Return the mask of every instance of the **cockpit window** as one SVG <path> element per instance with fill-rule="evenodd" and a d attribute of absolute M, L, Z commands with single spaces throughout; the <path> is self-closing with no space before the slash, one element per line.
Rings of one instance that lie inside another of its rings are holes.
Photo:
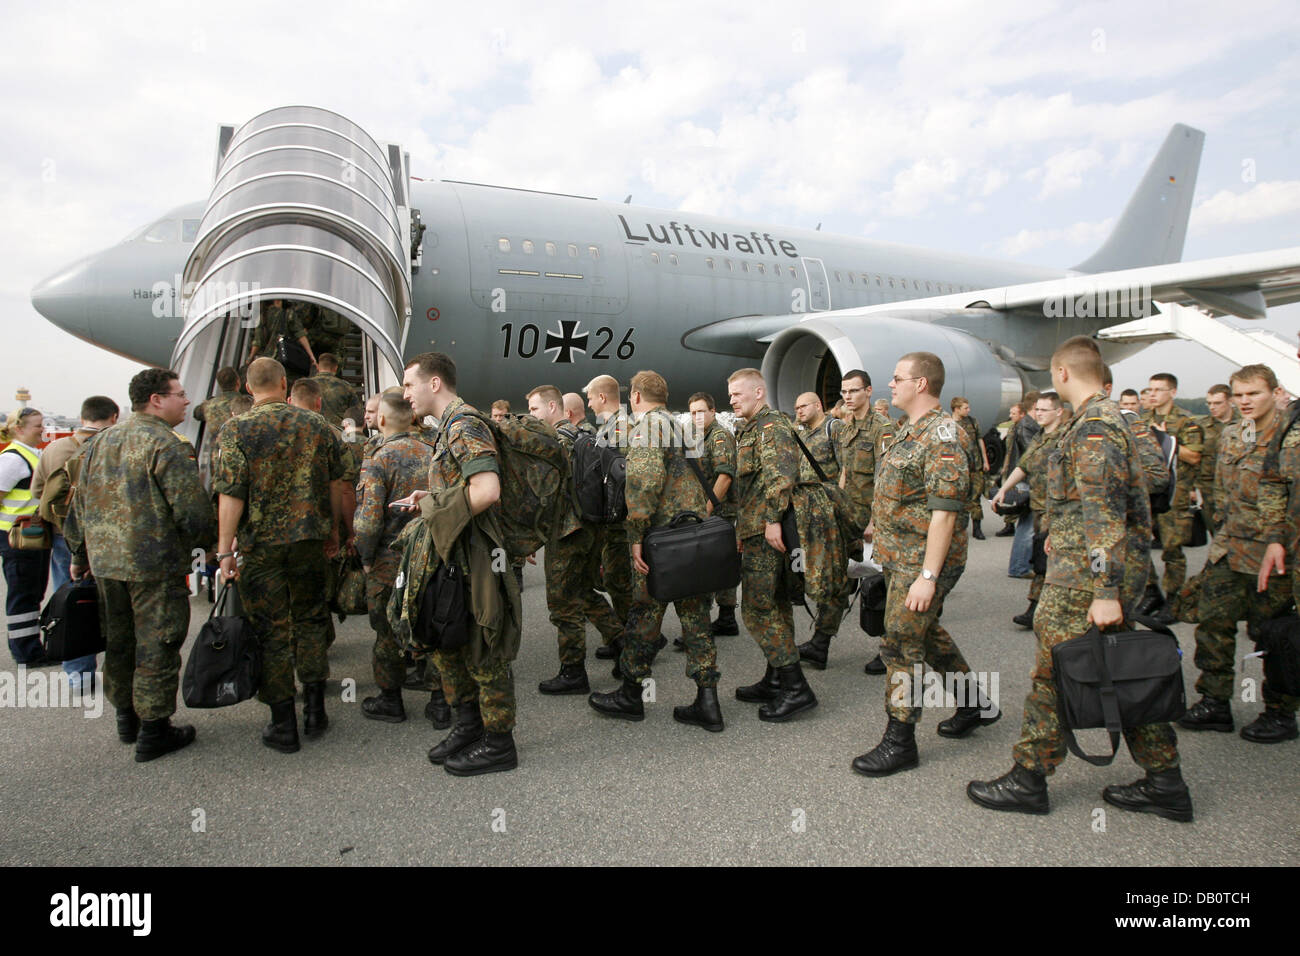
<path fill-rule="evenodd" d="M 177 221 L 172 219 L 164 219 L 153 224 L 146 229 L 142 237 L 145 241 L 154 242 L 175 241 L 177 233 Z"/>
<path fill-rule="evenodd" d="M 196 237 L 201 220 L 197 219 L 186 219 L 182 221 L 182 230 L 181 241 L 185 243 L 193 243 Z"/>

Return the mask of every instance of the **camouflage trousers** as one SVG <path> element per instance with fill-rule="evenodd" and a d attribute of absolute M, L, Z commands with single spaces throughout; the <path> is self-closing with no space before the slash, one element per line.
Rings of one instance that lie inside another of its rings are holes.
<path fill-rule="evenodd" d="M 468 646 L 448 651 L 439 649 L 432 654 L 432 661 L 441 675 L 443 691 L 449 704 L 454 707 L 477 699 L 484 726 L 487 732 L 510 733 L 515 726 L 516 704 L 513 674 L 509 660 L 486 660 L 480 665 L 473 664 Z"/>
<path fill-rule="evenodd" d="M 742 587 L 741 606 L 743 622 L 772 667 L 781 667 L 796 663 L 799 659 L 794 639 L 794 620 L 792 603 L 785 596 L 782 584 L 787 558 L 769 545 L 763 534 L 745 538 L 742 543 Z"/>
<path fill-rule="evenodd" d="M 378 581 L 373 574 L 367 577 L 366 592 L 369 621 L 377 636 L 372 652 L 372 667 L 376 685 L 382 690 L 396 690 L 401 688 L 405 679 L 406 667 L 403 650 L 392 630 L 386 611 L 392 592 L 392 585 Z M 440 686 L 440 676 L 430 660 L 426 665 L 425 676 L 429 686 Z"/>
<path fill-rule="evenodd" d="M 880 642 L 880 656 L 887 669 L 886 711 L 893 719 L 912 724 L 919 722 L 922 712 L 922 688 L 915 686 L 916 668 L 922 663 L 931 670 L 943 674 L 965 674 L 971 669 L 952 637 L 938 622 L 946 596 L 956 584 L 964 569 L 944 570 L 937 579 L 934 598 L 926 612 L 914 612 L 904 605 L 911 585 L 920 575 L 920 569 L 897 569 L 885 568 L 886 586 L 885 633 Z"/>
<path fill-rule="evenodd" d="M 983 517 L 983 509 L 981 497 L 985 489 L 986 474 L 981 470 L 970 471 L 970 482 L 971 486 L 970 499 L 967 508 L 968 513 L 973 521 L 980 521 Z"/>
<path fill-rule="evenodd" d="M 1257 574 L 1233 571 L 1225 557 L 1207 568 L 1202 576 L 1198 613 L 1200 622 L 1195 631 L 1195 663 L 1200 671 L 1195 690 L 1203 696 L 1229 701 L 1234 695 L 1236 640 L 1239 620 L 1252 624 L 1265 621 L 1287 611 L 1293 599 L 1291 575 L 1275 575 L 1270 578 L 1266 592 L 1257 593 Z M 1280 694 L 1265 681 L 1262 689 L 1265 707 L 1295 713 L 1300 698 Z"/>
<path fill-rule="evenodd" d="M 1207 531 L 1211 531 L 1215 527 L 1216 507 L 1214 496 L 1204 489 L 1201 489 L 1202 503 L 1202 515 Z"/>
<path fill-rule="evenodd" d="M 650 596 L 647 589 L 647 577 L 633 568 L 633 600 L 624 635 L 624 644 L 620 659 L 620 668 L 625 678 L 638 682 L 651 675 L 650 662 L 654 654 L 654 644 L 659 635 L 667 604 L 660 603 Z M 700 687 L 716 687 L 718 679 L 716 648 L 710 630 L 710 596 L 705 594 L 672 602 L 682 626 L 682 639 L 686 647 L 687 660 L 686 675 Z"/>
<path fill-rule="evenodd" d="M 1020 739 L 1013 749 L 1013 759 L 1024 768 L 1050 775 L 1063 760 L 1068 752 L 1058 718 L 1056 685 L 1054 681 L 1051 650 L 1055 645 L 1086 633 L 1091 626 L 1086 619 L 1093 597 L 1092 592 L 1067 588 L 1049 583 L 1045 585 L 1034 618 L 1034 626 L 1038 640 L 1035 666 L 1031 676 L 1031 690 L 1026 699 Z M 1179 766 L 1175 731 L 1170 723 L 1158 723 L 1124 730 L 1125 740 L 1136 763 L 1146 771 L 1161 772 Z"/>
<path fill-rule="evenodd" d="M 98 578 L 99 607 L 106 643 L 104 666 L 106 697 L 117 710 L 133 709 L 141 719 L 151 720 L 170 717 L 175 711 L 181 659 L 180 651 L 188 632 L 190 613 L 189 594 L 183 576 L 161 581 L 126 581 Z"/>
<path fill-rule="evenodd" d="M 1187 562 L 1181 545 L 1190 540 L 1191 526 L 1191 517 L 1185 504 L 1180 508 L 1172 508 L 1168 511 L 1155 516 L 1155 524 L 1159 531 L 1165 570 L 1161 581 L 1163 590 L 1166 596 L 1176 593 L 1182 586 L 1186 577 Z M 1149 580 L 1155 580 L 1154 566 L 1151 562 L 1149 569 Z"/>
<path fill-rule="evenodd" d="M 600 577 L 604 590 L 608 593 L 617 619 L 621 623 L 626 621 L 631 606 L 632 576 L 631 558 L 625 528 L 622 524 L 597 526 L 596 534 L 600 557 L 601 573 Z"/>
<path fill-rule="evenodd" d="M 834 599 L 824 602 L 818 606 L 815 621 L 815 630 L 828 635 L 833 635 L 837 634 L 857 585 L 857 579 L 848 579 L 844 591 Z"/>
<path fill-rule="evenodd" d="M 263 669 L 259 698 L 263 703 L 274 704 L 292 699 L 295 694 L 295 673 L 304 684 L 326 680 L 329 676 L 328 647 L 332 629 L 325 597 L 326 560 L 322 540 L 306 540 L 287 544 L 260 544 L 246 553 L 241 575 L 240 595 L 263 648 Z"/>
<path fill-rule="evenodd" d="M 599 574 L 601 555 L 597 545 L 597 532 L 591 527 L 585 526 L 559 540 L 548 543 L 544 551 L 547 604 L 551 623 L 556 627 L 560 662 L 564 666 L 584 663 L 586 655 L 586 621 L 590 620 L 602 635 L 603 643 L 607 645 L 622 634 L 625 618 L 619 618 L 609 603 L 595 588 Z"/>

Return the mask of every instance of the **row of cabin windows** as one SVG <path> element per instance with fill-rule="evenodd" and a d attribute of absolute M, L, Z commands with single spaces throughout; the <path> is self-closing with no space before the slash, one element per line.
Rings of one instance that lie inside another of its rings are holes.
<path fill-rule="evenodd" d="M 907 291 L 909 279 L 877 275 L 873 276 L 867 273 L 859 273 L 847 272 L 842 274 L 838 269 L 833 272 L 836 282 L 843 284 L 846 276 L 849 285 L 860 284 L 864 286 L 871 285 L 874 277 L 874 284 L 879 288 L 886 288 Z M 974 287 L 955 284 L 916 280 L 910 280 L 914 291 L 932 293 L 947 293 L 973 291 Z"/>
<path fill-rule="evenodd" d="M 531 239 L 523 239 L 520 244 L 521 251 L 525 254 L 531 255 L 536 252 L 536 244 Z M 545 241 L 544 246 L 545 255 L 553 257 L 559 255 L 559 244 L 552 241 Z M 566 243 L 565 248 L 568 258 L 575 259 L 579 258 L 580 252 L 579 246 L 574 243 Z M 512 245 L 510 239 L 502 236 L 498 241 L 499 252 L 506 253 L 512 252 Z M 595 245 L 587 245 L 587 253 L 592 260 L 600 260 L 600 248 Z"/>

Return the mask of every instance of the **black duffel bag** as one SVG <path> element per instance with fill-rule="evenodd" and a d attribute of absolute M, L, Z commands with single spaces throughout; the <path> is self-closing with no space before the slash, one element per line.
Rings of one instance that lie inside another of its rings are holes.
<path fill-rule="evenodd" d="M 994 504 L 993 509 L 996 514 L 1005 517 L 1017 517 L 1028 512 L 1030 504 L 1030 489 L 1027 481 L 1020 481 L 1008 490 L 1000 503 Z"/>
<path fill-rule="evenodd" d="M 412 630 L 412 642 L 425 651 L 452 650 L 465 646 L 470 640 L 470 614 L 466 597 L 467 582 L 461 569 L 452 562 L 442 561 L 434 573 L 429 576 L 421 596 L 416 620 Z"/>
<path fill-rule="evenodd" d="M 860 601 L 860 626 L 868 636 L 877 637 L 883 636 L 885 632 L 885 612 L 887 592 L 885 576 L 883 572 L 872 569 L 860 579 L 859 585 Z"/>
<path fill-rule="evenodd" d="M 1048 558 L 1045 548 L 1046 541 L 1048 536 L 1048 532 L 1037 532 L 1033 535 L 1031 561 L 1032 569 L 1036 575 L 1047 575 Z"/>
<path fill-rule="evenodd" d="M 1186 547 L 1198 547 L 1205 546 L 1208 542 L 1208 531 L 1201 508 L 1195 506 L 1191 511 L 1191 518 L 1189 539 L 1186 543 Z"/>
<path fill-rule="evenodd" d="M 305 376 L 310 373 L 311 365 L 311 360 L 306 349 L 297 341 L 282 335 L 278 338 L 276 350 L 276 358 L 290 375 Z"/>
<path fill-rule="evenodd" d="M 1181 664 L 1181 651 L 1172 631 L 1149 618 L 1134 614 L 1133 618 L 1150 630 L 1100 633 L 1095 626 L 1083 635 L 1063 642 L 1052 648 L 1053 672 L 1057 690 L 1058 717 L 1069 751 L 1098 767 L 1111 764 L 1117 752 L 1122 731 L 1149 724 L 1177 721 L 1187 711 Z M 1110 737 L 1112 750 L 1109 756 L 1091 756 L 1082 750 L 1073 734 L 1075 730 L 1105 727 Z"/>
<path fill-rule="evenodd" d="M 84 577 L 80 580 L 66 582 L 52 595 L 41 612 L 39 624 L 45 655 L 49 660 L 62 662 L 76 659 L 105 651 L 106 642 L 100 626 L 97 585 L 92 577 Z"/>
<path fill-rule="evenodd" d="M 246 618 L 235 583 L 226 583 L 210 615 L 201 629 L 188 658 L 182 682 L 183 699 L 187 707 L 195 709 L 215 708 L 233 705 L 253 697 L 259 689 L 262 670 L 262 648 L 250 621 Z"/>
<path fill-rule="evenodd" d="M 1293 612 L 1249 627 L 1249 636 L 1254 640 L 1257 652 L 1263 652 L 1262 657 L 1265 680 L 1270 690 L 1289 696 L 1300 696 L 1300 616 Z"/>

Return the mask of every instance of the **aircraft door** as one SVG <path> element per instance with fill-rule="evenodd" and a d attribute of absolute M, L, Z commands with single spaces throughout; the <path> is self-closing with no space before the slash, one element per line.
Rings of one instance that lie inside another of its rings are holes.
<path fill-rule="evenodd" d="M 822 260 L 818 258 L 803 257 L 802 261 L 804 265 L 808 286 L 810 311 L 825 311 L 831 308 L 828 278 Z"/>

